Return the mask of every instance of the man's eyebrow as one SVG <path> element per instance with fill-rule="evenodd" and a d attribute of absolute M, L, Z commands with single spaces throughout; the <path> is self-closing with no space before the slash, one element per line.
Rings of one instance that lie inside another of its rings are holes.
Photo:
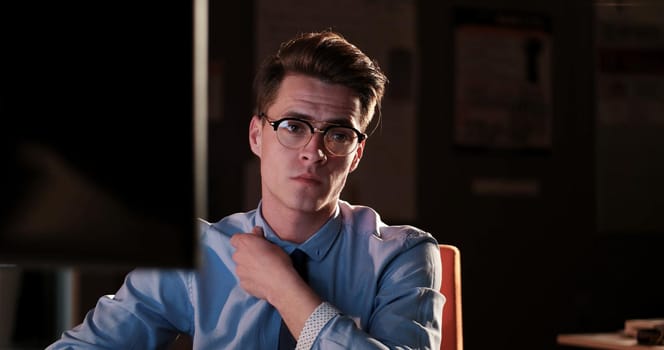
<path fill-rule="evenodd" d="M 353 126 L 353 124 L 350 117 L 341 117 L 330 120 L 323 121 L 326 124 L 346 126 Z M 310 115 L 296 112 L 288 112 L 284 114 L 284 117 L 292 117 L 305 120 L 311 122 L 316 122 L 317 120 Z"/>
<path fill-rule="evenodd" d="M 315 119 L 309 115 L 291 111 L 288 112 L 284 113 L 283 117 L 291 117 L 305 120 L 309 121 L 313 121 Z"/>

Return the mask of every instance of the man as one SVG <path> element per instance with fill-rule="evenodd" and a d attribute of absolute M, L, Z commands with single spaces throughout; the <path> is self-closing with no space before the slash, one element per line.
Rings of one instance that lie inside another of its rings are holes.
<path fill-rule="evenodd" d="M 386 78 L 374 62 L 339 35 L 331 32 L 303 34 L 284 44 L 277 53 L 263 64 L 256 78 L 256 111 L 249 125 L 249 147 L 260 160 L 262 198 L 256 210 L 231 215 L 214 224 L 202 223 L 202 265 L 196 272 L 138 270 L 130 273 L 114 298 L 102 298 L 81 325 L 65 333 L 50 349 L 75 348 L 148 349 L 163 347 L 179 333 L 190 334 L 195 349 L 270 349 L 293 348 L 297 338 L 297 349 L 376 349 L 393 348 L 438 349 L 440 345 L 443 296 L 439 293 L 441 265 L 437 243 L 429 234 L 411 226 L 387 226 L 371 208 L 351 205 L 339 198 L 348 174 L 358 168 L 367 140 L 365 132 L 374 115 L 378 116 Z"/>

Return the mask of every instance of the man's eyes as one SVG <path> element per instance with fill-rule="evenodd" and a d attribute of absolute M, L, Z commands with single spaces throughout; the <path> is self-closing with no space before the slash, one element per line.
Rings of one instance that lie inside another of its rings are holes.
<path fill-rule="evenodd" d="M 300 122 L 294 121 L 286 121 L 282 122 L 281 128 L 285 129 L 290 132 L 293 133 L 300 133 L 305 132 L 306 128 L 305 124 Z"/>

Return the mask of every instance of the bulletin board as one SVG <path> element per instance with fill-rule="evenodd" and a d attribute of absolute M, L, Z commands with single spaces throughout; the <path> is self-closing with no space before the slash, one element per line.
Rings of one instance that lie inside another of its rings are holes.
<path fill-rule="evenodd" d="M 471 9 L 455 9 L 454 14 L 454 116 L 453 138 L 456 146 L 475 148 L 509 150 L 550 150 L 552 142 L 553 97 L 552 92 L 552 41 L 551 20 L 546 16 L 537 14 Z"/>

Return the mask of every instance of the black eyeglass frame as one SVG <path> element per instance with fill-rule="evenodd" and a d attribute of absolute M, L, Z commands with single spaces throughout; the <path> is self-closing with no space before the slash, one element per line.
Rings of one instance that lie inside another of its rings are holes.
<path fill-rule="evenodd" d="M 291 120 L 303 123 L 309 127 L 310 131 L 310 138 L 303 146 L 308 144 L 313 137 L 314 133 L 318 133 L 322 134 L 324 138 L 329 130 L 333 128 L 343 128 L 351 130 L 357 135 L 357 142 L 354 149 L 345 154 L 337 154 L 333 152 L 328 148 L 326 142 L 324 144 L 327 151 L 336 156 L 345 156 L 355 151 L 361 142 L 367 139 L 368 135 L 360 131 L 353 127 L 345 125 L 335 124 L 328 123 L 327 127 L 321 129 L 313 126 L 309 121 L 295 117 L 286 117 L 276 120 L 270 120 L 266 114 L 263 111 L 258 117 L 264 118 L 273 129 L 277 133 L 280 124 L 284 121 Z M 285 147 L 289 148 L 291 147 L 281 144 Z"/>

